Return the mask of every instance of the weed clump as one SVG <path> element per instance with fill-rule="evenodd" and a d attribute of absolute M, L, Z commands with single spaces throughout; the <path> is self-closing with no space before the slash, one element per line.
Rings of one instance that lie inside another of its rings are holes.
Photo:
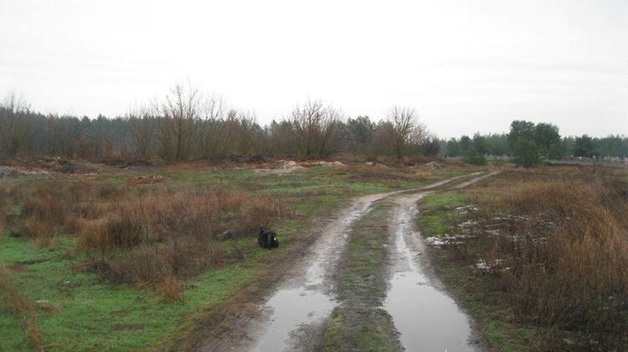
<path fill-rule="evenodd" d="M 56 185 L 51 185 L 51 190 L 40 189 L 25 198 L 22 208 L 23 225 L 22 230 L 25 235 L 35 237 L 39 243 L 45 246 L 46 243 L 52 243 L 51 238 L 63 231 L 66 213 L 68 213 L 67 204 L 63 199 Z"/>
<path fill-rule="evenodd" d="M 167 302 L 182 302 L 184 297 L 183 296 L 183 292 L 181 283 L 176 278 L 172 276 L 167 276 L 162 285 L 163 293 L 162 301 Z"/>

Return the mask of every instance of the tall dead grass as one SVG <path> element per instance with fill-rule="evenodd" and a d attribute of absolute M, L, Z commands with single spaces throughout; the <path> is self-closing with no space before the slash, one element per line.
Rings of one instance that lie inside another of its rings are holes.
<path fill-rule="evenodd" d="M 146 285 L 168 289 L 164 301 L 178 301 L 174 283 L 199 274 L 208 268 L 224 266 L 225 261 L 243 259 L 228 255 L 216 235 L 228 232 L 231 238 L 239 238 L 256 235 L 260 226 L 272 226 L 278 217 L 292 215 L 282 199 L 271 196 L 258 195 L 216 187 L 200 188 L 186 188 L 163 184 L 147 185 L 133 185 L 106 183 L 87 180 L 60 179 L 41 183 L 17 194 L 0 195 L 0 207 L 9 209 L 2 204 L 18 204 L 21 208 L 19 219 L 19 233 L 35 239 L 35 243 L 41 246 L 55 246 L 58 233 L 78 236 L 77 249 L 87 254 L 85 268 L 96 272 L 110 282 Z"/>
<path fill-rule="evenodd" d="M 181 280 L 197 275 L 208 268 L 223 266 L 227 256 L 220 242 L 216 240 L 216 236 L 227 231 L 235 238 L 255 235 L 259 226 L 271 226 L 277 217 L 289 214 L 281 199 L 264 196 L 254 196 L 249 193 L 214 189 L 195 190 L 161 187 L 156 187 L 151 190 L 130 188 L 108 205 L 102 215 L 94 219 L 86 218 L 80 219 L 78 248 L 90 254 L 91 267 L 113 282 L 159 285 L 172 288 L 165 280 L 171 278 Z"/>
<path fill-rule="evenodd" d="M 476 221 L 485 227 L 498 228 L 499 235 L 485 231 L 478 239 L 491 244 L 489 253 L 476 253 L 477 256 L 496 264 L 491 271 L 495 279 L 500 281 L 506 293 L 506 299 L 521 319 L 543 326 L 553 327 L 547 331 L 561 330 L 576 331 L 588 347 L 597 346 L 603 349 L 618 348 L 628 341 L 628 194 L 628 184 L 625 179 L 587 174 L 552 176 L 528 173 L 523 180 L 520 174 L 511 174 L 501 178 L 502 184 L 484 191 L 491 196 L 477 198 L 477 206 L 484 211 L 476 214 Z"/>
<path fill-rule="evenodd" d="M 20 206 L 21 211 L 19 217 L 19 221 L 14 221 L 12 232 L 20 236 L 33 237 L 36 245 L 46 247 L 54 247 L 57 243 L 55 235 L 63 232 L 65 224 L 66 218 L 69 212 L 66 185 L 55 181 L 45 183 L 29 192 L 24 191 L 8 195 L 14 203 Z M 15 219 L 19 216 L 13 216 Z"/>

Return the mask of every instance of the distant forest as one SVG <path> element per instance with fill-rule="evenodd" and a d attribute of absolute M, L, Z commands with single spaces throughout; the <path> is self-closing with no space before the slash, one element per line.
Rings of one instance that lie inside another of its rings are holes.
<path fill-rule="evenodd" d="M 346 119 L 340 111 L 319 101 L 310 101 L 293 109 L 290 116 L 261 127 L 250 114 L 227 108 L 221 99 L 203 97 L 199 91 L 176 85 L 162 101 L 157 101 L 129 111 L 124 117 L 108 118 L 101 115 L 94 119 L 74 116 L 45 115 L 31 110 L 28 104 L 10 92 L 0 104 L 0 158 L 6 159 L 48 156 L 91 160 L 134 159 L 153 160 L 158 159 L 168 162 L 192 160 L 255 160 L 261 158 L 327 158 L 341 153 L 373 161 L 379 158 L 414 159 L 425 157 L 457 157 L 474 164 L 483 164 L 490 156 L 511 157 L 520 165 L 531 166 L 543 159 L 558 159 L 567 157 L 628 158 L 628 138 L 619 135 L 602 138 L 592 138 L 586 135 L 578 137 L 561 137 L 557 127 L 549 124 L 513 121 L 509 134 L 472 135 L 442 141 L 430 133 L 413 108 L 397 107 L 391 109 L 385 119 L 375 122 L 367 116 Z"/>
<path fill-rule="evenodd" d="M 544 160 L 585 159 L 594 159 L 612 162 L 623 162 L 628 156 L 628 137 L 620 135 L 613 135 L 602 138 L 595 138 L 587 135 L 577 136 L 561 137 L 557 127 L 549 124 L 541 123 L 537 125 L 526 121 L 512 121 L 510 133 L 481 135 L 477 133 L 471 137 L 466 135 L 459 138 L 452 138 L 448 140 L 439 140 L 439 156 L 446 157 L 460 158 L 467 163 L 476 164 L 487 164 L 487 159 L 500 160 L 512 158 L 518 165 L 531 166 Z M 533 127 L 525 137 L 517 136 L 517 125 L 522 123 Z M 537 126 L 554 132 L 545 135 L 545 141 L 543 136 L 535 133 Z"/>

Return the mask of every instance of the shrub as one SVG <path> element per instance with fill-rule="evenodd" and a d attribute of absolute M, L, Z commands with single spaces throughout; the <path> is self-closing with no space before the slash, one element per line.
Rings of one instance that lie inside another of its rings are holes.
<path fill-rule="evenodd" d="M 119 214 L 112 214 L 104 218 L 86 223 L 78 243 L 79 249 L 105 251 L 111 249 L 116 249 L 127 248 L 139 245 L 146 240 L 144 227 L 141 221 L 122 210 Z"/>
<path fill-rule="evenodd" d="M 54 194 L 35 194 L 30 196 L 26 199 L 22 208 L 22 215 L 25 219 L 24 221 L 26 225 L 23 229 L 26 234 L 37 237 L 47 237 L 59 232 L 63 228 L 65 217 L 68 212 L 65 202 L 61 199 L 56 198 Z"/>

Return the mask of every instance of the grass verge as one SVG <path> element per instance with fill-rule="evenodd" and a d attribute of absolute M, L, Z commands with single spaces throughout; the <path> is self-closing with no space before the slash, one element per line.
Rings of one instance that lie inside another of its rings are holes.
<path fill-rule="evenodd" d="M 618 351 L 628 344 L 628 294 L 628 272 L 624 271 L 628 264 L 628 222 L 624 215 L 628 210 L 625 174 L 602 173 L 593 174 L 574 168 L 543 168 L 535 170 L 516 170 L 505 172 L 462 191 L 455 197 L 449 199 L 443 194 L 427 198 L 421 208 L 421 219 L 425 236 L 440 237 L 429 250 L 438 274 L 473 316 L 493 349 L 513 351 Z M 460 207 L 460 198 L 468 206 Z"/>

